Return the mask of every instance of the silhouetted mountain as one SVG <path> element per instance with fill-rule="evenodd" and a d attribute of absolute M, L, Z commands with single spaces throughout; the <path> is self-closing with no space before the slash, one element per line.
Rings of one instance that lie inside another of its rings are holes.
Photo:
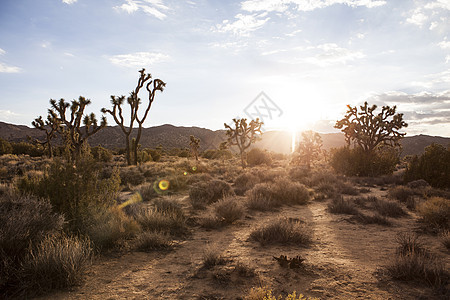
<path fill-rule="evenodd" d="M 212 149 L 217 148 L 219 144 L 227 139 L 225 130 L 214 130 L 196 127 L 182 127 L 166 124 L 164 125 L 151 127 L 143 129 L 142 135 L 140 143 L 143 148 L 148 147 L 154 148 L 161 144 L 165 149 L 178 148 L 187 148 L 189 144 L 189 136 L 193 135 L 201 139 L 201 150 Z M 257 147 L 267 149 L 267 150 L 286 154 L 291 152 L 292 144 L 292 133 L 285 131 L 268 131 L 263 134 L 263 138 L 254 145 Z M 0 138 L 13 142 L 26 141 L 28 136 L 35 138 L 44 139 L 45 135 L 42 131 L 22 125 L 17 125 L 0 122 Z M 420 154 L 423 152 L 425 147 L 433 143 L 437 143 L 446 146 L 450 145 L 450 138 L 422 135 L 406 137 L 402 140 L 403 150 L 403 155 Z M 123 136 L 121 129 L 117 126 L 108 126 L 89 139 L 90 146 L 95 146 L 100 145 L 111 149 L 124 147 Z M 346 145 L 343 133 L 328 133 L 326 134 L 321 134 L 324 149 L 328 149 L 340 147 Z"/>

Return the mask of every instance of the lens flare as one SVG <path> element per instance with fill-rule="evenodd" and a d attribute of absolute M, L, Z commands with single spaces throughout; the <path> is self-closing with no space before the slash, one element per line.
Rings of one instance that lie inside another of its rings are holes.
<path fill-rule="evenodd" d="M 195 165 L 193 168 L 192 166 L 192 169 L 194 172 L 198 169 L 197 168 Z"/>
<path fill-rule="evenodd" d="M 159 181 L 158 186 L 160 190 L 165 191 L 169 189 L 170 183 L 168 180 L 162 179 L 164 180 Z"/>
<path fill-rule="evenodd" d="M 183 174 L 185 176 L 189 175 L 187 174 L 189 173 L 185 171 Z"/>
<path fill-rule="evenodd" d="M 137 192 L 138 193 L 133 194 L 128 200 L 124 202 L 117 206 L 121 209 L 127 206 L 135 203 L 142 202 L 143 200 L 141 194 Z"/>

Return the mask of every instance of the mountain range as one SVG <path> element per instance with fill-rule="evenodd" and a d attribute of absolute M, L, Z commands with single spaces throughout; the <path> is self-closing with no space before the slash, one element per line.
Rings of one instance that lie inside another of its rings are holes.
<path fill-rule="evenodd" d="M 217 148 L 222 141 L 227 141 L 226 130 L 218 130 L 214 131 L 209 129 L 196 127 L 183 127 L 167 124 L 143 129 L 140 145 L 145 148 L 147 147 L 154 148 L 160 145 L 167 149 L 176 148 L 187 148 L 189 145 L 189 136 L 193 135 L 200 139 L 201 150 L 213 149 Z M 266 149 L 270 151 L 287 154 L 291 152 L 292 146 L 292 133 L 285 131 L 268 131 L 263 133 L 261 140 L 255 143 L 255 147 Z M 14 142 L 27 141 L 28 137 L 44 140 L 45 135 L 43 131 L 23 125 L 16 125 L 3 122 L 0 122 L 0 138 Z M 433 143 L 437 143 L 446 146 L 450 145 L 450 138 L 436 136 L 420 135 L 414 136 L 407 136 L 400 141 L 403 147 L 403 155 L 423 154 L 425 147 Z M 91 146 L 100 145 L 107 148 L 112 149 L 124 147 L 123 136 L 121 129 L 117 126 L 108 126 L 88 139 Z M 324 149 L 328 149 L 340 147 L 345 145 L 345 139 L 343 133 L 326 133 L 321 135 Z"/>

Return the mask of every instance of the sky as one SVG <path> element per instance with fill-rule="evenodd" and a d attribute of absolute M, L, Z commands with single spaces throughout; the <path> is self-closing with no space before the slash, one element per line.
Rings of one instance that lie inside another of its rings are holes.
<path fill-rule="evenodd" d="M 68 101 L 84 96 L 92 101 L 85 111 L 101 116 L 101 107 L 111 108 L 110 95 L 128 95 L 136 86 L 140 69 L 144 68 L 155 78 L 166 82 L 165 91 L 157 93 L 144 127 L 166 124 L 221 129 L 234 118 L 263 118 L 265 129 L 303 130 L 312 129 L 321 132 L 334 132 L 333 125 L 345 115 L 346 105 L 360 105 L 367 101 L 371 104 L 395 106 L 409 125 L 404 131 L 409 135 L 424 134 L 450 137 L 450 0 L 249 0 L 239 1 L 209 0 L 0 0 L 0 121 L 31 126 L 31 122 L 40 115 L 46 116 L 50 100 L 63 98 Z M 109 125 L 116 125 L 112 119 L 108 118 Z"/>

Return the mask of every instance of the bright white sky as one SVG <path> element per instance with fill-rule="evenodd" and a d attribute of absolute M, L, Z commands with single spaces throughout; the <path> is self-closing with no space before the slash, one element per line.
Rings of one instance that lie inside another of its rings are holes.
<path fill-rule="evenodd" d="M 409 135 L 422 133 L 433 135 L 450 136 L 450 0 L 417 1 L 401 0 L 249 0 L 243 1 L 203 0 L 0 0 L 0 121 L 31 126 L 31 121 L 39 115 L 46 115 L 50 98 L 71 100 L 81 95 L 93 100 L 88 110 L 100 115 L 100 108 L 109 106 L 110 95 L 127 95 L 134 87 L 142 67 L 167 83 L 165 91 L 157 96 L 145 127 L 169 123 L 181 126 L 197 126 L 220 130 L 235 117 L 243 117 L 256 106 L 262 114 L 269 114 L 258 101 L 251 103 L 262 91 L 272 100 L 272 118 L 265 117 L 266 129 L 313 129 L 323 132 L 330 132 L 335 121 L 343 116 L 347 104 L 361 104 L 367 99 L 369 103 L 396 105 L 410 125 L 406 130 Z M 109 125 L 115 125 L 110 118 Z"/>

